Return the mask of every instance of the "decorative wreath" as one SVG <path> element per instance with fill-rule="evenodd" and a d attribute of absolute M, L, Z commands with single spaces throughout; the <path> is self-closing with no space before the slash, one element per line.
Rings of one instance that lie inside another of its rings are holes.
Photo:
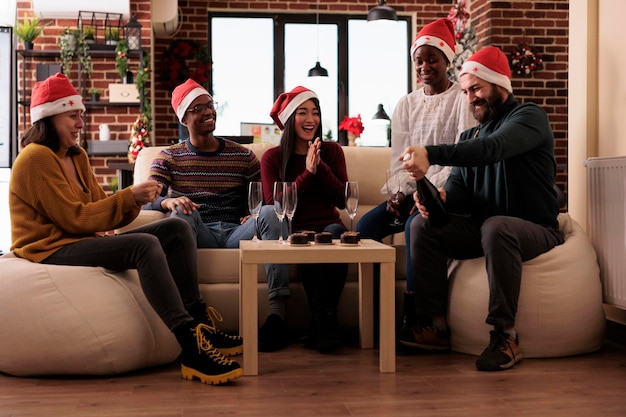
<path fill-rule="evenodd" d="M 193 40 L 178 39 L 180 40 L 173 40 L 164 54 L 161 62 L 160 77 L 162 83 L 170 90 L 183 83 L 189 78 L 206 87 L 208 81 L 211 68 L 211 60 L 208 52 L 208 48 Z"/>
<path fill-rule="evenodd" d="M 510 68 L 514 74 L 525 76 L 530 76 L 534 71 L 543 69 L 542 60 L 539 53 L 535 48 L 525 44 L 521 44 L 514 50 L 513 50 L 510 56 Z"/>

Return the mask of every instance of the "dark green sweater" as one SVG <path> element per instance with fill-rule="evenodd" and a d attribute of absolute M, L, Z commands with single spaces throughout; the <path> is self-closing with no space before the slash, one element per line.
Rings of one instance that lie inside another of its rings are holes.
<path fill-rule="evenodd" d="M 554 157 L 554 137 L 545 111 L 535 104 L 520 104 L 511 94 L 500 111 L 492 120 L 462 133 L 458 145 L 448 145 L 426 146 L 430 163 L 454 167 L 445 187 L 447 194 L 446 206 L 451 213 L 468 214 L 481 224 L 486 218 L 496 215 L 513 216 L 551 227 L 558 227 L 557 217 L 559 209 L 554 187 L 556 172 L 556 165 Z"/>

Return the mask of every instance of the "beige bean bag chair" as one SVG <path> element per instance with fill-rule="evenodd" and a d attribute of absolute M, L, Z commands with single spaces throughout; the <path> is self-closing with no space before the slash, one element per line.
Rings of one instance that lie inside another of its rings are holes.
<path fill-rule="evenodd" d="M 120 373 L 171 362 L 178 357 L 180 349 L 173 335 L 157 315 L 147 301 L 140 287 L 138 277 L 135 270 L 116 273 L 94 267 L 63 266 L 39 264 L 15 257 L 10 253 L 0 258 L 0 372 L 20 376 L 66 374 L 103 375 Z"/>
<path fill-rule="evenodd" d="M 602 292 L 599 269 L 595 252 L 588 238 L 580 226 L 567 214 L 559 214 L 560 229 L 565 233 L 565 243 L 524 264 L 516 327 L 523 355 L 527 358 L 558 357 L 593 352 L 602 346 L 606 324 L 602 304 Z M 454 351 L 475 355 L 479 355 L 489 343 L 489 331 L 491 327 L 484 322 L 487 315 L 489 293 L 484 257 L 470 260 L 454 261 L 450 268 L 449 305 L 449 324 L 451 331 L 451 344 Z"/>

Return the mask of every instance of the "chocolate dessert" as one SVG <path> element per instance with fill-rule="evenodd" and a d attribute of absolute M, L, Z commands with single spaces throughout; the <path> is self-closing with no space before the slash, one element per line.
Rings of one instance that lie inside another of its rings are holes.
<path fill-rule="evenodd" d="M 360 232 L 352 231 L 347 231 L 343 233 L 342 233 L 340 237 L 340 239 L 341 243 L 350 244 L 358 244 L 360 241 Z"/>
<path fill-rule="evenodd" d="M 305 233 L 293 233 L 290 237 L 290 242 L 291 244 L 300 245 L 308 244 L 309 240 L 308 235 Z"/>
<path fill-rule="evenodd" d="M 322 232 L 320 233 L 316 233 L 314 239 L 315 243 L 324 244 L 328 244 L 332 243 L 332 234 L 329 232 Z"/>

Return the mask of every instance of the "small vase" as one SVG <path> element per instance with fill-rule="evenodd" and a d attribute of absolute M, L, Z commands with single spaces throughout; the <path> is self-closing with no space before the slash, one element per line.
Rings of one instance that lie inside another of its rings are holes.
<path fill-rule="evenodd" d="M 134 76 L 132 72 L 131 71 L 127 71 L 124 77 L 120 78 L 122 79 L 122 84 L 133 84 L 134 82 Z"/>
<path fill-rule="evenodd" d="M 32 42 L 26 42 L 26 40 L 23 44 L 24 48 L 24 50 L 32 50 L 34 46 L 34 43 Z"/>
<path fill-rule="evenodd" d="M 356 142 L 355 142 L 357 137 L 356 136 L 354 133 L 348 132 L 347 136 L 348 138 L 348 145 L 351 146 L 356 146 Z"/>

